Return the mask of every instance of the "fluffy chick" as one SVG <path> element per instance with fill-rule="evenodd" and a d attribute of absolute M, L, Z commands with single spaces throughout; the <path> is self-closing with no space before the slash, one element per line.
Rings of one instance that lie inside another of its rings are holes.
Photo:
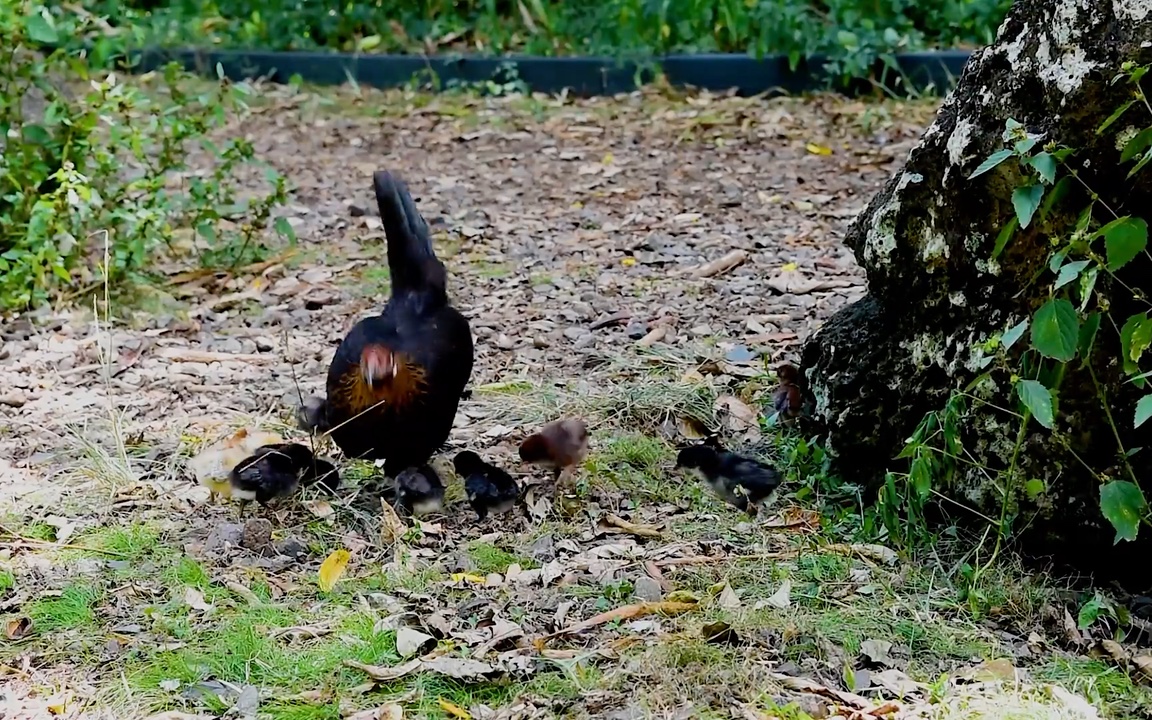
<path fill-rule="evenodd" d="M 780 420 L 791 420 L 809 414 L 811 410 L 811 403 L 805 391 L 805 384 L 800 372 L 796 367 L 790 364 L 782 364 L 777 370 L 779 384 L 773 395 L 773 404 Z"/>
<path fill-rule="evenodd" d="M 428 463 L 419 466 L 406 468 L 396 476 L 395 483 L 397 502 L 408 514 L 423 515 L 441 511 L 443 507 L 443 500 L 445 489 L 435 470 Z"/>
<path fill-rule="evenodd" d="M 675 469 L 685 469 L 709 485 L 716 494 L 735 507 L 753 516 L 758 505 L 772 499 L 781 484 L 781 476 L 774 468 L 757 460 L 708 445 L 698 445 L 680 450 Z"/>
<path fill-rule="evenodd" d="M 210 499 L 214 502 L 219 496 L 229 500 L 232 496 L 231 474 L 234 468 L 261 446 L 283 443 L 283 439 L 277 434 L 252 428 L 241 428 L 232 435 L 206 448 L 188 461 L 188 467 L 198 482 L 210 490 Z"/>
<path fill-rule="evenodd" d="M 470 504 L 477 514 L 480 521 L 485 520 L 490 513 L 497 514 L 506 512 L 514 506 L 519 496 L 519 487 L 510 474 L 499 468 L 486 462 L 475 452 L 466 450 L 459 453 L 454 457 L 453 463 L 456 474 L 465 479 L 465 490 Z"/>
<path fill-rule="evenodd" d="M 309 448 L 299 443 L 277 443 L 261 446 L 235 466 L 230 474 L 231 497 L 239 499 L 241 516 L 247 503 L 253 500 L 264 506 L 272 499 L 292 495 L 299 487 L 317 484 L 332 493 L 339 485 L 339 474 L 332 463 L 316 458 Z"/>
<path fill-rule="evenodd" d="M 543 426 L 540 431 L 527 437 L 519 446 L 519 456 L 523 462 L 544 466 L 551 469 L 558 480 L 562 471 L 582 463 L 589 453 L 589 433 L 585 422 L 578 418 L 563 418 L 551 422 Z"/>

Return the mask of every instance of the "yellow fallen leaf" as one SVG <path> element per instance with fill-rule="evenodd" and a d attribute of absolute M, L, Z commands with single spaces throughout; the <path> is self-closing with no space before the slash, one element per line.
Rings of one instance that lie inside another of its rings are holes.
<path fill-rule="evenodd" d="M 478 584 L 485 584 L 486 577 L 467 573 L 454 573 L 450 575 L 452 582 L 468 582 Z"/>
<path fill-rule="evenodd" d="M 614 158 L 612 153 L 606 153 L 602 159 L 602 163 L 606 165 L 613 162 Z"/>
<path fill-rule="evenodd" d="M 806 148 L 809 153 L 820 155 L 830 155 L 834 152 L 831 148 L 814 143 L 807 143 Z"/>
<path fill-rule="evenodd" d="M 635 266 L 637 262 L 635 258 L 631 257 L 626 257 L 621 260 L 621 263 L 626 267 L 630 267 Z"/>
<path fill-rule="evenodd" d="M 789 262 L 782 266 L 781 270 L 787 272 L 795 271 L 798 270 L 798 265 L 794 262 Z"/>
<path fill-rule="evenodd" d="M 574 201 L 571 205 L 570 207 L 573 209 L 582 209 L 584 206 L 582 202 L 578 201 Z"/>
<path fill-rule="evenodd" d="M 350 559 L 350 554 L 348 550 L 342 548 L 335 551 L 328 556 L 322 564 L 319 570 L 319 585 L 322 590 L 326 592 L 330 592 L 344 572 Z"/>
<path fill-rule="evenodd" d="M 439 697 L 437 701 L 442 710 L 454 717 L 459 718 L 462 720 L 471 720 L 472 716 L 467 710 L 449 701 Z"/>

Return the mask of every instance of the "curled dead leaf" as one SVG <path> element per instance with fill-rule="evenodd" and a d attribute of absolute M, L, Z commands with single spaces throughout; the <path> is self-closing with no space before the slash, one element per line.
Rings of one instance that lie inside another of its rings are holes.
<path fill-rule="evenodd" d="M 30 633 L 32 626 L 32 622 L 30 618 L 24 616 L 9 619 L 5 624 L 5 636 L 7 640 L 12 641 L 18 640 L 25 637 Z"/>
<path fill-rule="evenodd" d="M 381 540 L 384 545 L 392 545 L 401 539 L 407 531 L 407 525 L 398 515 L 392 505 L 381 497 L 381 513 L 380 517 L 381 525 Z"/>

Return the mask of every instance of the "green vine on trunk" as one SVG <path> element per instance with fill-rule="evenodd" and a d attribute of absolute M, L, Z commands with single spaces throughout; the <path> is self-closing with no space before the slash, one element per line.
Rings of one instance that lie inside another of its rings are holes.
<path fill-rule="evenodd" d="M 899 542 L 914 543 L 925 535 L 924 508 L 935 493 L 934 484 L 946 484 L 960 464 L 980 465 L 964 448 L 961 429 L 969 403 L 993 404 L 972 391 L 994 372 L 1009 376 L 1014 390 L 1007 407 L 993 407 L 1016 420 L 1015 436 L 1003 470 L 982 468 L 1000 495 L 1001 517 L 987 519 L 997 534 L 993 560 L 1011 532 L 1020 492 L 1034 500 L 1047 489 L 1041 479 L 1021 477 L 1019 458 L 1034 421 L 1099 482 L 1099 510 L 1116 531 L 1115 542 L 1136 540 L 1140 526 L 1152 522 L 1149 506 L 1130 459 L 1141 448 L 1127 447 L 1124 438 L 1152 418 L 1152 391 L 1139 398 L 1133 414 L 1118 415 L 1115 400 L 1109 396 L 1098 374 L 1108 348 L 1119 347 L 1117 362 L 1129 383 L 1146 390 L 1152 371 L 1141 371 L 1141 362 L 1152 347 L 1152 317 L 1147 309 L 1125 316 L 1116 308 L 1149 304 L 1146 294 L 1119 275 L 1132 262 L 1152 260 L 1148 247 L 1148 224 L 1143 218 L 1116 210 L 1091 187 L 1081 171 L 1067 163 L 1075 150 L 1047 142 L 1013 119 L 1007 120 L 1002 138 L 1006 147 L 989 155 L 970 176 L 970 180 L 1014 159 L 1023 178 L 1011 194 L 1014 216 L 997 236 L 990 259 L 997 260 L 1007 249 L 1018 231 L 1046 221 L 1075 188 L 1089 199 L 1067 231 L 1044 229 L 1053 244 L 1045 267 L 1038 268 L 1031 282 L 1048 282 L 1047 297 L 1028 317 L 993 335 L 980 348 L 979 368 L 985 372 L 953 395 L 942 410 L 926 414 L 897 458 L 910 460 L 907 472 L 889 472 L 879 497 L 880 514 L 890 535 Z M 1086 373 L 1115 447 L 1115 469 L 1101 473 L 1079 456 L 1060 424 L 1062 383 L 1071 369 Z M 1152 106 L 1140 83 L 1149 67 L 1127 64 L 1113 82 L 1128 84 L 1132 96 L 1097 128 L 1097 135 L 1114 132 L 1121 117 L 1129 124 L 1116 137 L 1122 164 L 1130 164 L 1125 180 L 1133 178 L 1152 161 Z M 1118 342 L 1100 340 L 1113 331 Z M 1143 121 L 1131 119 L 1138 112 Z"/>

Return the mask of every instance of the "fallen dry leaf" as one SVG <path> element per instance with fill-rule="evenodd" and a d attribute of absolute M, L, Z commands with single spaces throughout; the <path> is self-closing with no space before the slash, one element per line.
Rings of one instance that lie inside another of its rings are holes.
<path fill-rule="evenodd" d="M 766 605 L 779 609 L 787 609 L 791 604 L 790 593 L 792 585 L 791 580 L 786 578 L 782 581 L 781 585 L 775 593 L 765 600 Z"/>
<path fill-rule="evenodd" d="M 577 633 L 606 623 L 621 620 L 630 620 L 654 614 L 673 616 L 697 609 L 699 605 L 697 602 L 679 602 L 664 600 L 665 601 L 639 603 L 623 606 L 601 613 L 583 621 L 536 639 L 535 643 L 541 643 L 553 638 L 564 635 Z"/>
<path fill-rule="evenodd" d="M 658 539 L 662 537 L 662 534 L 652 526 L 636 524 L 619 517 L 613 514 L 609 513 L 603 517 L 598 525 L 598 529 L 602 532 L 621 532 L 640 537 Z"/>
<path fill-rule="evenodd" d="M 422 665 L 422 661 L 417 658 L 395 666 L 380 666 L 364 664 L 354 660 L 346 659 L 342 662 L 345 666 L 360 670 L 373 679 L 382 682 L 389 682 L 409 674 L 419 669 Z"/>
<path fill-rule="evenodd" d="M 360 711 L 346 717 L 345 720 L 403 720 L 404 715 L 403 708 L 399 705 L 394 703 L 391 703 L 378 707 Z"/>
<path fill-rule="evenodd" d="M 342 548 L 334 551 L 323 562 L 318 573 L 318 580 L 321 591 L 330 592 L 336 583 L 344 573 L 351 556 L 348 550 Z"/>
<path fill-rule="evenodd" d="M 422 647 L 426 644 L 435 640 L 432 636 L 408 627 L 401 627 L 396 632 L 396 641 L 395 641 L 397 653 L 402 657 L 407 657 L 419 653 Z"/>
<path fill-rule="evenodd" d="M 1152 681 L 1152 655 L 1143 654 L 1132 657 L 1131 662 L 1136 668 L 1142 680 L 1146 683 Z"/>
<path fill-rule="evenodd" d="M 189 586 L 185 588 L 184 599 L 185 604 L 196 610 L 207 612 L 212 610 L 213 606 L 205 602 L 203 593 L 193 587 Z"/>
<path fill-rule="evenodd" d="M 380 517 L 381 527 L 381 540 L 384 545 L 390 545 L 394 544 L 402 538 L 408 529 L 407 525 L 398 515 L 393 507 L 383 498 L 381 498 L 381 513 Z"/>

